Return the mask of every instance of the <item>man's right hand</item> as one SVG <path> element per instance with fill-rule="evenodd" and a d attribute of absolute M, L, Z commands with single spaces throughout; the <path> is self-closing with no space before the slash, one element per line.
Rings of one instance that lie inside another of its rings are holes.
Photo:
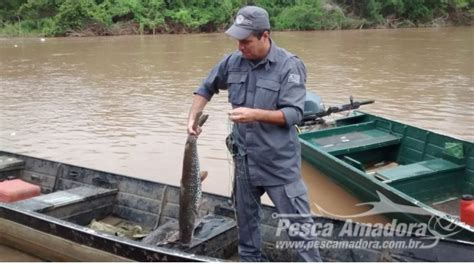
<path fill-rule="evenodd" d="M 197 125 L 196 124 L 196 128 L 193 128 L 194 122 L 195 119 L 190 119 L 188 120 L 187 133 L 191 135 L 199 136 L 199 135 L 202 131 L 201 127 Z"/>
<path fill-rule="evenodd" d="M 202 112 L 208 101 L 207 99 L 201 96 L 196 94 L 193 99 L 193 104 L 192 104 L 188 119 L 187 129 L 187 133 L 191 135 L 199 136 L 199 135 L 202 131 L 201 127 L 196 123 L 196 126 L 194 127 L 196 115 L 197 113 Z"/>

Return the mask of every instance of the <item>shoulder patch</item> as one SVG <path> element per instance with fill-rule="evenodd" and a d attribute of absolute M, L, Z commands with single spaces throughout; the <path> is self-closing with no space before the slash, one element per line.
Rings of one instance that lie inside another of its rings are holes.
<path fill-rule="evenodd" d="M 288 83 L 291 83 L 300 84 L 300 75 L 296 74 L 290 74 L 288 78 Z"/>

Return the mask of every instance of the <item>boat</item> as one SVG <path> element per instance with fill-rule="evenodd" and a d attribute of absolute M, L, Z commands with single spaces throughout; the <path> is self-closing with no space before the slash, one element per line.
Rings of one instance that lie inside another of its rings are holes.
<path fill-rule="evenodd" d="M 178 218 L 179 187 L 152 181 L 29 156 L 0 150 L 0 183 L 17 180 L 40 188 L 40 193 L 20 200 L 9 202 L 0 202 L 0 243 L 31 253 L 47 261 L 227 261 L 237 260 L 237 230 L 231 198 L 204 192 L 200 210 L 201 221 L 195 231 L 191 245 L 184 247 L 169 241 L 165 235 L 156 243 L 147 243 L 143 241 L 146 236 L 159 231 L 166 235 L 172 232 Z M 326 243 L 325 247 L 319 245 L 323 261 L 474 261 L 473 242 L 433 238 L 414 234 L 392 233 L 392 236 L 372 234 L 362 236 L 347 234 L 348 228 L 358 228 L 369 233 L 376 225 L 368 225 L 320 216 L 314 216 L 318 241 Z M 262 234 L 264 250 L 270 261 L 297 261 L 294 250 L 278 247 L 278 241 L 286 241 L 289 237 L 285 231 L 279 232 L 281 225 L 274 207 L 266 205 L 262 206 Z M 379 246 L 372 244 L 388 242 L 404 243 L 416 242 L 426 247 L 422 249 L 407 248 L 400 246 Z M 124 224 L 133 230 L 126 232 Z M 99 222 L 103 227 L 92 227 Z M 337 247 L 331 246 L 339 243 L 345 244 Z M 121 230 L 104 230 L 110 227 Z"/>
<path fill-rule="evenodd" d="M 303 130 L 299 137 L 302 148 L 302 157 L 314 167 L 327 175 L 346 190 L 363 202 L 370 204 L 375 212 L 400 222 L 411 223 L 423 223 L 428 225 L 432 234 L 442 238 L 452 239 L 474 243 L 474 227 L 460 220 L 460 205 L 463 195 L 474 195 L 474 146 L 472 142 L 462 140 L 357 110 L 361 104 L 355 104 L 351 97 L 351 103 L 340 107 L 325 109 L 319 105 L 320 97 L 308 98 L 313 107 L 305 116 L 310 117 L 303 122 L 317 125 L 305 130 L 305 124 L 300 125 Z M 324 119 L 327 114 L 343 111 L 351 111 L 333 119 Z M 336 214 L 344 218 L 344 214 Z"/>

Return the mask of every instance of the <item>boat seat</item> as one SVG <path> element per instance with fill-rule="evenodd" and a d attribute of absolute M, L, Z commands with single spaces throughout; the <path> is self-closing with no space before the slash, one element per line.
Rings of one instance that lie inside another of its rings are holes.
<path fill-rule="evenodd" d="M 440 173 L 444 173 L 463 169 L 465 167 L 463 165 L 459 165 L 443 159 L 437 158 L 439 159 L 434 159 L 411 164 L 405 165 L 401 165 L 397 167 L 383 170 L 375 173 L 375 176 L 380 179 L 384 180 L 385 183 L 390 183 L 395 181 L 399 181 L 413 178 L 418 177 L 429 176 Z"/>
<path fill-rule="evenodd" d="M 325 151 L 335 156 L 343 154 L 348 154 L 356 152 L 364 151 L 387 146 L 398 145 L 400 142 L 400 138 L 392 134 L 376 129 L 367 130 L 335 135 L 316 139 L 313 142 Z"/>
<path fill-rule="evenodd" d="M 22 209 L 46 214 L 57 218 L 75 221 L 73 217 L 80 218 L 81 222 L 87 223 L 93 218 L 97 218 L 96 212 L 103 209 L 112 208 L 118 189 L 107 189 L 98 187 L 86 186 L 82 186 L 74 188 L 42 195 L 12 203 L 11 205 Z"/>

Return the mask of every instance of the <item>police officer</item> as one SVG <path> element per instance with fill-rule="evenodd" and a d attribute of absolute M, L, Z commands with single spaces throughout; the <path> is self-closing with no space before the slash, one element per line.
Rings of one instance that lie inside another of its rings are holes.
<path fill-rule="evenodd" d="M 306 187 L 301 178 L 301 162 L 300 147 L 295 126 L 302 118 L 304 108 L 306 72 L 305 66 L 299 58 L 276 45 L 270 37 L 270 25 L 267 11 L 255 6 L 246 6 L 239 10 L 233 24 L 225 33 L 238 41 L 238 51 L 224 57 L 213 69 L 195 93 L 188 121 L 188 133 L 199 135 L 201 128 L 193 128 L 195 114 L 202 111 L 212 96 L 222 89 L 228 89 L 228 99 L 233 109 L 229 113 L 229 117 L 234 123 L 229 145 L 233 152 L 235 165 L 234 194 L 239 232 L 239 253 L 241 261 L 263 261 L 267 259 L 261 252 L 260 217 L 260 198 L 266 191 L 279 213 L 291 218 L 292 223 L 307 223 L 312 224 Z M 301 249 L 297 251 L 303 261 L 321 261 L 319 251 L 315 249 Z M 297 234 L 289 237 L 295 241 L 314 241 L 316 236 Z"/>

